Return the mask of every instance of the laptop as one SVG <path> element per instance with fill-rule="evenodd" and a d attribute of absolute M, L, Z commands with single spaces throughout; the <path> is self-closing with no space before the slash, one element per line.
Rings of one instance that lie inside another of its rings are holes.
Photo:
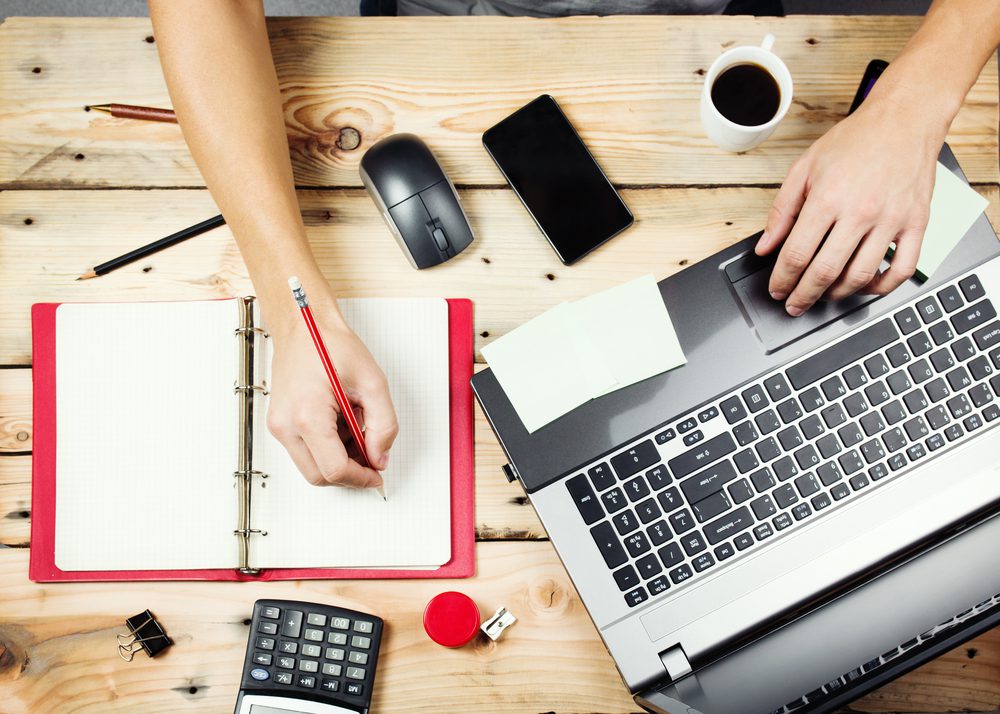
<path fill-rule="evenodd" d="M 790 319 L 765 290 L 772 263 L 753 254 L 754 235 L 658 283 L 688 361 L 683 367 L 601 397 L 529 435 L 489 368 L 471 380 L 477 398 L 510 462 L 504 469 L 526 492 L 635 701 L 650 712 L 721 714 L 830 711 L 1000 622 L 1000 572 L 995 563 L 1000 527 L 1000 268 L 1000 241 L 982 215 L 929 281 L 909 281 L 886 297 L 863 296 L 818 305 L 800 318 Z M 939 158 L 965 180 L 947 145 Z"/>

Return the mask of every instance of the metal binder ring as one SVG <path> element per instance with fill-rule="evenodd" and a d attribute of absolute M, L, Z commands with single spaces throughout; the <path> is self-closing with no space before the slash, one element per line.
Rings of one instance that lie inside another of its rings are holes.
<path fill-rule="evenodd" d="M 238 393 L 242 392 L 246 393 L 256 391 L 264 395 L 268 395 L 269 391 L 266 385 L 244 385 L 234 384 L 234 392 Z"/>
<path fill-rule="evenodd" d="M 238 327 L 240 328 L 235 328 L 234 333 L 239 334 L 256 333 L 261 335 L 265 338 L 269 338 L 269 333 L 265 329 L 258 327 Z"/>

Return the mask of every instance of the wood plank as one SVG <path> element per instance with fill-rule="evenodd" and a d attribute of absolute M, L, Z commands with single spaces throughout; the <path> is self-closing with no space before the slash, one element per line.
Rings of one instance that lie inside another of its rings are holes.
<path fill-rule="evenodd" d="M 363 151 L 385 134 L 411 130 L 427 140 L 458 184 L 500 184 L 503 179 L 481 147 L 481 132 L 543 91 L 556 96 L 614 182 L 628 185 L 778 184 L 793 159 L 846 113 L 869 58 L 892 59 L 917 26 L 919 17 L 658 17 L 587 17 L 541 20 L 526 18 L 271 18 L 268 25 L 281 86 L 297 181 L 307 186 L 358 186 L 357 165 Z M 85 104 L 113 101 L 169 107 L 149 20 L 142 18 L 10 18 L 0 28 L 0 136 L 17 138 L 0 143 L 0 187 L 201 186 L 202 181 L 176 126 L 111 118 L 82 110 Z M 776 49 L 790 67 L 795 86 L 794 105 L 773 138 L 746 155 L 727 154 L 711 145 L 701 129 L 697 104 L 705 69 L 722 50 L 736 44 L 757 44 L 767 31 L 777 35 Z M 994 58 L 981 74 L 948 138 L 973 182 L 992 183 L 999 181 L 997 132 L 998 118 L 997 66 Z M 361 146 L 349 151 L 337 146 L 342 129 L 358 130 Z"/>
<path fill-rule="evenodd" d="M 5 546 L 24 547 L 29 543 L 30 535 L 31 485 L 31 457 L 27 455 L 0 456 L 0 548 Z"/>
<path fill-rule="evenodd" d="M 301 191 L 299 197 L 315 254 L 325 274 L 342 296 L 435 296 L 468 297 L 475 301 L 476 356 L 483 345 L 559 302 L 576 299 L 647 272 L 663 278 L 760 229 L 775 190 L 755 188 L 625 190 L 622 194 L 637 216 L 637 224 L 573 267 L 562 266 L 512 193 L 507 189 L 461 191 L 477 239 L 462 255 L 441 266 L 419 272 L 409 267 L 364 191 Z M 30 304 L 42 301 L 115 301 L 216 298 L 253 292 L 237 248 L 225 226 L 98 279 L 78 282 L 74 278 L 97 263 L 216 213 L 207 191 L 79 191 L 8 191 L 0 194 L 0 364 L 30 364 Z M 979 190 L 992 201 L 988 212 L 995 225 L 1000 225 L 1000 190 L 983 186 Z"/>
<path fill-rule="evenodd" d="M 12 369 L 0 369 L 0 454 L 6 454 L 28 452 L 32 449 L 30 370 Z"/>
<path fill-rule="evenodd" d="M 26 580 L 27 550 L 0 549 L 0 647 L 8 650 L 0 659 L 0 677 L 10 711 L 142 712 L 223 711 L 234 703 L 251 604 L 259 597 L 316 600 L 374 612 L 388 621 L 373 711 L 471 711 L 486 703 L 490 712 L 633 712 L 637 710 L 620 681 L 610 659 L 551 546 L 546 542 L 479 543 L 479 571 L 476 579 L 459 581 L 278 582 L 272 583 L 128 583 L 35 585 Z M 1000 630 L 994 630 L 851 706 L 851 711 L 982 711 L 1000 707 Z M 432 595 L 452 587 L 473 596 L 485 615 L 504 604 L 520 619 L 497 644 L 479 641 L 454 651 L 436 646 L 424 634 L 419 620 L 424 606 Z M 147 608 L 154 612 L 177 644 L 154 661 L 141 655 L 128 665 L 114 654 L 114 633 L 121 631 L 124 617 Z"/>

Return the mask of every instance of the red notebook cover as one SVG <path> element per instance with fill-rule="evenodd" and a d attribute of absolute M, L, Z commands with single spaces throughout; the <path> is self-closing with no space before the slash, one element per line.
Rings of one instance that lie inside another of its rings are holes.
<path fill-rule="evenodd" d="M 451 560 L 435 570 L 381 570 L 334 568 L 264 569 L 257 575 L 244 575 L 236 569 L 157 570 L 125 571 L 62 571 L 55 565 L 56 465 L 56 423 L 57 395 L 56 372 L 56 313 L 59 303 L 40 303 L 32 306 L 33 373 L 33 415 L 32 516 L 29 578 L 34 582 L 122 580 L 205 580 L 260 581 L 298 579 L 465 578 L 474 575 L 474 448 L 471 379 L 473 371 L 473 302 L 463 299 L 449 299 L 449 332 L 451 448 Z"/>

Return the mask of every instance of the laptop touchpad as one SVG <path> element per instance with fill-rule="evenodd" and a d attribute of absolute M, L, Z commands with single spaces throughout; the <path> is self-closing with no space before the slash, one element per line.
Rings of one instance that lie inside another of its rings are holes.
<path fill-rule="evenodd" d="M 821 300 L 800 317 L 794 318 L 786 313 L 783 302 L 772 299 L 768 292 L 768 284 L 776 256 L 759 257 L 751 250 L 724 266 L 725 273 L 745 314 L 750 321 L 766 351 L 770 353 L 803 337 L 876 299 L 877 295 L 856 295 L 836 302 Z"/>

